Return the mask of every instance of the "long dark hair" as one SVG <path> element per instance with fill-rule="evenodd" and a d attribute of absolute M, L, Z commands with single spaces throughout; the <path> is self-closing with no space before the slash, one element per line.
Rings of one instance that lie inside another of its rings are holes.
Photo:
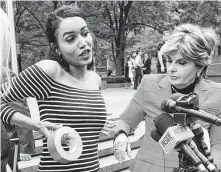
<path fill-rule="evenodd" d="M 70 70 L 69 64 L 62 56 L 62 55 L 57 53 L 57 49 L 58 47 L 57 43 L 57 39 L 55 35 L 56 30 L 58 29 L 59 25 L 63 18 L 64 19 L 70 17 L 80 17 L 84 19 L 86 19 L 86 15 L 84 14 L 83 10 L 75 6 L 65 6 L 67 5 L 63 6 L 50 13 L 49 13 L 46 25 L 46 31 L 50 46 L 50 48 L 49 59 L 57 61 L 62 67 L 65 71 L 69 72 Z M 91 69 L 93 65 L 93 60 L 87 67 L 87 69 Z"/>

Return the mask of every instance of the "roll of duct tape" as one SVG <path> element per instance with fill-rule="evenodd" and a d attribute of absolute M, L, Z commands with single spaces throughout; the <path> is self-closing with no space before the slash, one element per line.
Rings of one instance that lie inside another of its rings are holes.
<path fill-rule="evenodd" d="M 83 148 L 83 146 L 82 141 L 80 136 L 73 128 L 67 127 L 61 127 L 50 134 L 47 140 L 48 149 L 50 153 L 54 160 L 60 163 L 62 163 L 64 164 L 75 160 L 79 158 L 82 152 Z M 63 147 L 61 142 L 64 135 L 66 135 L 70 136 L 68 140 L 69 144 L 68 143 L 69 149 L 69 151 L 65 151 Z"/>

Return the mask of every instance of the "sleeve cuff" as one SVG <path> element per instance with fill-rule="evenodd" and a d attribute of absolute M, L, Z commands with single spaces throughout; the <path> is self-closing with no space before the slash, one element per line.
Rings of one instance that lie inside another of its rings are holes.
<path fill-rule="evenodd" d="M 10 108 L 7 112 L 8 113 L 4 115 L 2 119 L 3 121 L 9 124 L 10 124 L 11 119 L 12 117 L 17 111 Z"/>

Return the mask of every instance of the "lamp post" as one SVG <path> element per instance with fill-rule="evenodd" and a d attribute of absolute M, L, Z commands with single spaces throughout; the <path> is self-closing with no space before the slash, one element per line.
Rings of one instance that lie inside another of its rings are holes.
<path fill-rule="evenodd" d="M 16 50 L 16 46 L 15 29 L 14 23 L 13 6 L 13 0 L 8 0 L 4 1 L 6 2 L 6 9 L 10 24 L 9 26 L 10 32 L 11 48 L 11 61 L 12 71 L 16 74 L 18 74 L 19 70 L 18 69 L 18 63 Z"/>

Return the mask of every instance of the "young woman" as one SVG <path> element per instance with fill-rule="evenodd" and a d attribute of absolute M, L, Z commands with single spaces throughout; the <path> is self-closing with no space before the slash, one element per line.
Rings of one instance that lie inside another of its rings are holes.
<path fill-rule="evenodd" d="M 46 137 L 43 141 L 43 150 L 38 169 L 38 171 L 44 171 L 63 172 L 67 171 L 78 172 L 89 172 L 98 172 L 100 168 L 98 158 L 98 142 L 100 133 L 106 120 L 106 109 L 104 101 L 99 89 L 101 84 L 101 78 L 94 72 L 86 68 L 92 63 L 92 54 L 93 42 L 92 37 L 86 23 L 80 10 L 74 7 L 68 6 L 63 6 L 49 14 L 47 24 L 47 31 L 48 37 L 51 47 L 51 57 L 55 60 L 47 60 L 41 61 L 23 71 L 19 76 L 12 80 L 9 88 L 2 87 L 2 110 L 1 117 L 3 121 L 11 124 L 20 125 L 36 130 L 41 130 Z M 47 148 L 47 144 L 48 128 L 57 129 L 60 125 L 73 127 L 80 134 L 83 144 L 83 148 L 82 155 L 76 160 L 67 164 L 61 164 L 53 160 Z M 28 96 L 37 98 L 40 114 L 40 118 L 41 122 L 36 122 L 27 118 L 9 106 L 9 102 L 18 100 Z"/>

